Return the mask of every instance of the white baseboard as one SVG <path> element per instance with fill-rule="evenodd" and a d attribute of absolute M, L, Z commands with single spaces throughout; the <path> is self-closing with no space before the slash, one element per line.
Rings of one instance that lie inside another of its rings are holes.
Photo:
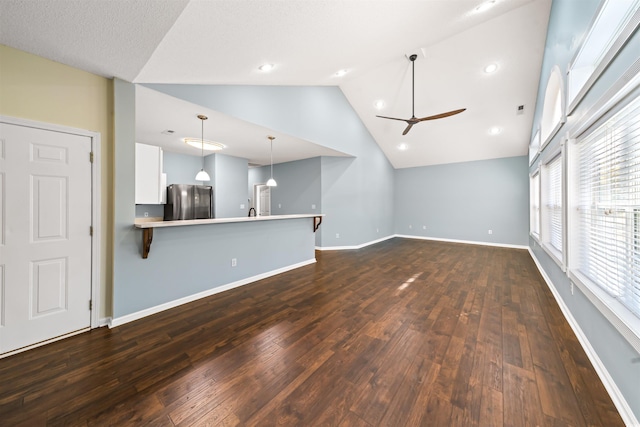
<path fill-rule="evenodd" d="M 453 239 L 441 238 L 429 237 L 423 236 L 405 235 L 397 234 L 393 237 L 395 237 L 424 240 L 438 241 L 454 243 L 470 244 L 475 245 L 510 248 L 521 249 L 527 250 L 529 246 L 523 245 L 516 245 L 503 243 L 487 242 L 473 241 Z"/>
<path fill-rule="evenodd" d="M 640 426 L 640 422 L 635 416 L 623 395 L 610 375 L 586 336 L 559 294 L 553 283 L 539 262 L 532 250 L 528 248 L 530 254 L 540 273 L 551 291 L 563 314 L 575 334 L 611 398 L 626 426 Z"/>
<path fill-rule="evenodd" d="M 358 245 L 352 246 L 340 246 L 324 247 L 320 247 L 316 246 L 316 250 L 324 251 L 329 250 L 350 250 L 359 249 L 393 238 L 397 235 L 390 235 L 385 237 L 375 240 Z"/>
<path fill-rule="evenodd" d="M 471 244 L 476 245 L 499 247 L 521 249 L 527 250 L 529 246 L 523 245 L 518 245 L 490 242 L 484 242 L 463 240 L 440 238 L 421 236 L 393 234 L 376 240 L 353 246 L 343 246 L 321 247 L 316 246 L 316 250 L 324 251 L 327 250 L 351 250 L 358 249 L 390 239 L 398 237 L 399 238 L 404 238 L 424 240 L 448 242 L 453 243 Z"/>
<path fill-rule="evenodd" d="M 103 327 L 108 326 L 110 325 L 112 320 L 111 317 L 105 317 L 99 319 L 98 326 L 96 327 Z"/>
<path fill-rule="evenodd" d="M 139 311 L 134 313 L 119 317 L 110 319 L 109 324 L 110 328 L 116 327 L 175 307 L 203 298 L 232 289 L 260 280 L 317 262 L 315 258 L 271 271 L 257 275 L 234 282 L 223 285 L 201 292 Z"/>

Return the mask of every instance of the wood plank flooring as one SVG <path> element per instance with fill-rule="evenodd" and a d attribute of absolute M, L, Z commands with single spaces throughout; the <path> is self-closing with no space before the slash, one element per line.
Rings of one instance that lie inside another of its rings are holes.
<path fill-rule="evenodd" d="M 71 425 L 76 426 L 318 426 L 620 426 L 624 424 L 526 250 L 521 250 L 403 239 L 392 239 L 361 250 L 317 253 L 318 263 L 185 305 L 111 330 L 103 328 L 0 360 L 0 425 L 7 426 Z"/>

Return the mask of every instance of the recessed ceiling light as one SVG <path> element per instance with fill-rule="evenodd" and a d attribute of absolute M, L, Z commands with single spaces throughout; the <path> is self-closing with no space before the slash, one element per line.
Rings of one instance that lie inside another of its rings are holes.
<path fill-rule="evenodd" d="M 489 129 L 489 134 L 492 135 L 497 135 L 501 133 L 503 128 L 495 126 Z"/>
<path fill-rule="evenodd" d="M 224 144 L 208 140 L 204 140 L 204 147 L 203 144 L 203 140 L 200 138 L 196 138 L 188 137 L 182 139 L 184 143 L 189 145 L 198 149 L 203 149 L 206 151 L 218 151 L 227 147 Z"/>
<path fill-rule="evenodd" d="M 267 72 L 268 72 L 274 69 L 276 65 L 268 63 L 266 64 L 264 64 L 259 67 L 258 67 L 260 71 Z"/>
<path fill-rule="evenodd" d="M 348 72 L 348 70 L 346 69 L 342 69 L 338 71 L 334 74 L 337 77 L 341 77 L 347 74 Z"/>
<path fill-rule="evenodd" d="M 379 110 L 383 109 L 386 105 L 386 103 L 382 100 L 378 100 L 374 102 L 374 107 Z"/>
<path fill-rule="evenodd" d="M 498 70 L 498 65 L 495 63 L 493 63 L 488 65 L 484 68 L 484 72 L 487 73 L 492 73 Z"/>
<path fill-rule="evenodd" d="M 397 146 L 397 147 L 399 150 L 404 151 L 408 149 L 409 148 L 408 144 L 404 143 L 402 143 Z"/>
<path fill-rule="evenodd" d="M 488 0 L 476 7 L 475 10 L 476 13 L 480 13 L 484 12 L 488 10 L 494 6 L 496 2 L 496 0 Z"/>

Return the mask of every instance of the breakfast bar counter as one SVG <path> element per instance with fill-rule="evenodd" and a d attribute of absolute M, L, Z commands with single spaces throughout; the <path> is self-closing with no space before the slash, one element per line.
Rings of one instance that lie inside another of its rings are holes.
<path fill-rule="evenodd" d="M 215 218 L 205 219 L 183 220 L 164 221 L 160 220 L 148 220 L 145 218 L 136 219 L 134 227 L 143 230 L 142 239 L 143 243 L 142 248 L 142 258 L 147 259 L 153 238 L 153 232 L 154 228 L 181 227 L 199 225 L 210 225 L 230 223 L 255 222 L 264 221 L 285 220 L 305 218 L 312 218 L 313 231 L 316 232 L 321 223 L 325 214 L 292 214 L 290 215 L 276 215 L 249 217 Z"/>

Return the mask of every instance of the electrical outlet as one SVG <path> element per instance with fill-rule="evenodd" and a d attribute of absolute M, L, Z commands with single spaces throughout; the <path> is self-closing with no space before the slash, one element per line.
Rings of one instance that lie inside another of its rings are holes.
<path fill-rule="evenodd" d="M 377 228 L 376 227 L 376 232 L 379 233 L 379 229 Z"/>
<path fill-rule="evenodd" d="M 245 209 L 245 204 L 240 204 L 240 209 Z"/>
<path fill-rule="evenodd" d="M 493 234 L 493 232 L 490 228 L 490 230 L 488 230 L 488 234 L 491 235 Z"/>
<path fill-rule="evenodd" d="M 316 209 L 316 205 L 314 204 L 312 204 L 311 207 L 312 210 L 315 210 Z"/>
<path fill-rule="evenodd" d="M 340 238 L 340 237 L 339 233 L 336 233 L 336 238 Z"/>
<path fill-rule="evenodd" d="M 412 225 L 409 225 L 409 229 L 412 229 Z"/>
<path fill-rule="evenodd" d="M 278 207 L 278 208 L 282 208 L 280 207 L 282 206 L 279 202 Z"/>
<path fill-rule="evenodd" d="M 423 227 L 423 230 L 426 230 L 426 225 L 423 225 L 422 229 Z"/>
<path fill-rule="evenodd" d="M 148 217 L 149 216 L 148 212 L 144 212 L 144 217 Z"/>
<path fill-rule="evenodd" d="M 236 267 L 237 265 L 237 260 L 236 258 L 232 258 L 231 261 L 231 265 L 232 267 Z"/>

